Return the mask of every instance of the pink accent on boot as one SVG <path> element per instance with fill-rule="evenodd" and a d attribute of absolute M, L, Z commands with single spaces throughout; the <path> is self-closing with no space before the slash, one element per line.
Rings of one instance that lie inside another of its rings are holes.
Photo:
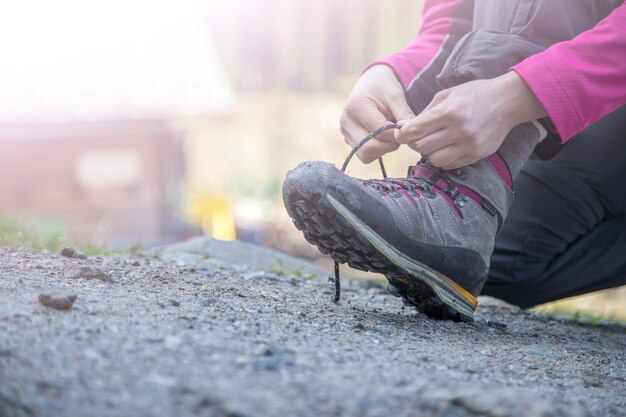
<path fill-rule="evenodd" d="M 512 188 L 512 178 L 508 168 L 505 162 L 498 153 L 494 153 L 487 158 L 488 161 L 496 171 L 501 178 L 509 188 Z"/>

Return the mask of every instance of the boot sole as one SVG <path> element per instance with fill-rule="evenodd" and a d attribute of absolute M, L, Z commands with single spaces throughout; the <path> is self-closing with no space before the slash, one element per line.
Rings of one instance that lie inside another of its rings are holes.
<path fill-rule="evenodd" d="M 296 227 L 303 232 L 306 240 L 317 247 L 323 254 L 328 254 L 338 263 L 346 263 L 352 268 L 384 274 L 389 281 L 393 295 L 400 296 L 420 311 L 433 318 L 468 322 L 473 320 L 473 312 L 476 306 L 476 299 L 450 279 L 425 265 L 404 255 L 388 243 L 331 195 L 327 193 L 316 198 L 299 193 L 288 204 L 288 209 Z"/>

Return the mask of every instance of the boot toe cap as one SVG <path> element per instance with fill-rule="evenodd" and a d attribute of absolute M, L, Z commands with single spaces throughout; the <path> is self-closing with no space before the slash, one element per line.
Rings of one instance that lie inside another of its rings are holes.
<path fill-rule="evenodd" d="M 340 171 L 332 164 L 324 161 L 308 161 L 300 164 L 296 167 L 288 172 L 282 186 L 283 198 L 287 204 L 294 196 L 304 196 L 308 198 L 318 198 L 324 194 L 330 184 Z"/>

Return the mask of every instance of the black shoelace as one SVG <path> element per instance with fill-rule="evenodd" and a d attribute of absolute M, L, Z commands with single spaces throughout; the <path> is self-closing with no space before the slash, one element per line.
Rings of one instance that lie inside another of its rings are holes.
<path fill-rule="evenodd" d="M 399 129 L 402 127 L 396 123 L 392 123 L 381 127 L 377 129 L 364 138 L 356 145 L 352 149 L 346 158 L 340 171 L 344 173 L 349 163 L 358 150 L 368 142 L 376 137 L 385 131 L 392 129 Z M 340 300 L 341 287 L 340 280 L 339 263 L 335 261 L 334 264 L 334 277 L 329 275 L 329 286 L 331 293 L 331 299 L 335 304 Z M 383 178 L 387 178 L 386 170 L 383 161 L 382 157 L 378 159 Z"/>

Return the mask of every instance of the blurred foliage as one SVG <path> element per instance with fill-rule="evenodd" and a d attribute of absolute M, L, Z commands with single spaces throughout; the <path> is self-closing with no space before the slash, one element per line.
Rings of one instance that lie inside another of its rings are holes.
<path fill-rule="evenodd" d="M 143 252 L 143 246 L 138 244 L 125 248 L 113 248 L 106 245 L 98 245 L 87 242 L 76 242 L 67 238 L 62 226 L 55 222 L 50 220 L 41 220 L 37 222 L 27 221 L 22 218 L 11 216 L 0 216 L 0 246 L 7 247 L 22 247 L 41 251 L 46 250 L 52 252 L 60 252 L 63 247 L 71 247 L 88 255 L 136 254 Z"/>
<path fill-rule="evenodd" d="M 26 227 L 25 222 L 17 218 L 8 216 L 0 216 L 0 246 L 6 246 L 25 247 L 37 250 L 43 250 L 58 251 L 67 243 L 60 230 L 49 230 L 44 233 L 34 230 L 33 227 Z"/>
<path fill-rule="evenodd" d="M 596 324 L 600 322 L 611 321 L 622 323 L 626 323 L 626 287 L 606 290 L 571 298 L 561 300 L 549 303 L 534 308 L 531 310 L 537 313 L 584 323 Z"/>
<path fill-rule="evenodd" d="M 270 272 L 281 277 L 291 276 L 302 279 L 309 280 L 317 278 L 319 276 L 316 274 L 311 274 L 303 272 L 303 268 L 302 267 L 290 270 L 288 270 L 280 260 L 277 260 L 277 267 L 269 271 Z"/>

